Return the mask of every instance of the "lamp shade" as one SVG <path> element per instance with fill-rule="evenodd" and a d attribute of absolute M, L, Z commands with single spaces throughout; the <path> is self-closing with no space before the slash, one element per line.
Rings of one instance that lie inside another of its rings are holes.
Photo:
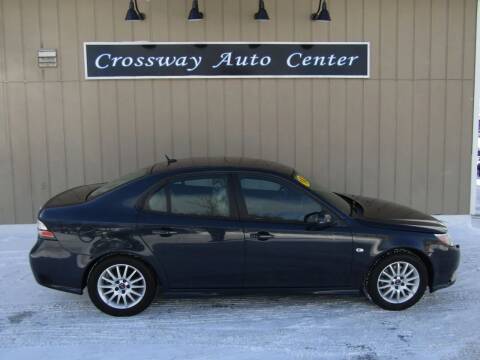
<path fill-rule="evenodd" d="M 315 21 L 331 21 L 331 19 L 327 6 L 326 0 L 320 0 L 319 7 L 316 13 L 312 14 L 311 18 Z"/>
<path fill-rule="evenodd" d="M 125 18 L 126 21 L 138 21 L 143 20 L 145 19 L 145 15 L 143 13 L 139 12 L 136 0 L 130 0 L 129 5 Z"/>
<path fill-rule="evenodd" d="M 188 18 L 189 21 L 198 21 L 203 19 L 204 17 L 203 13 L 199 11 L 199 9 L 198 0 L 193 0 L 192 5 Z"/>
<path fill-rule="evenodd" d="M 263 0 L 259 0 L 259 8 L 258 12 L 257 12 L 254 17 L 256 19 L 254 20 L 265 21 L 270 19 L 268 13 L 265 8 L 265 5 Z"/>

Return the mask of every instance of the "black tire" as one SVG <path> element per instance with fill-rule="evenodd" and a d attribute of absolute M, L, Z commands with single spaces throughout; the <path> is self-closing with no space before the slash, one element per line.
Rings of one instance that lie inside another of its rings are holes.
<path fill-rule="evenodd" d="M 135 258 L 127 256 L 116 256 L 112 257 L 109 257 L 95 265 L 88 276 L 87 284 L 89 296 L 94 305 L 100 310 L 105 313 L 114 316 L 133 316 L 143 311 L 149 306 L 156 294 L 157 285 L 156 276 L 150 268 L 141 261 Z M 104 271 L 112 266 L 121 265 L 128 265 L 136 269 L 143 277 L 145 281 L 141 283 L 146 285 L 145 286 L 144 294 L 136 304 L 130 307 L 121 309 L 113 307 L 103 300 L 100 294 L 97 286 L 99 278 Z"/>
<path fill-rule="evenodd" d="M 399 251 L 388 255 L 377 262 L 369 274 L 366 281 L 365 288 L 372 302 L 384 309 L 388 310 L 397 311 L 406 309 L 417 303 L 423 296 L 428 283 L 428 273 L 425 263 L 416 255 L 407 251 Z M 378 279 L 383 270 L 388 267 L 388 266 L 398 262 L 407 263 L 413 266 L 417 270 L 419 277 L 418 289 L 414 293 L 412 297 L 400 303 L 393 303 L 386 300 L 382 296 L 378 288 L 379 284 Z"/>

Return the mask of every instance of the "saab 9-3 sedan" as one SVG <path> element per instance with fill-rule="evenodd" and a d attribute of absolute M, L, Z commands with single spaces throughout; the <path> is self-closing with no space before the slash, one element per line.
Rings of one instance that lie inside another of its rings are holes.
<path fill-rule="evenodd" d="M 289 167 L 267 161 L 238 158 L 216 158 L 172 160 L 162 162 L 107 183 L 76 187 L 51 198 L 38 214 L 38 239 L 30 254 L 30 262 L 36 280 L 42 285 L 59 290 L 81 294 L 86 287 L 93 303 L 103 312 L 116 316 L 134 315 L 147 308 L 156 294 L 206 293 L 211 294 L 276 292 L 315 293 L 341 293 L 362 292 L 377 305 L 388 310 L 404 310 L 419 301 L 427 288 L 434 291 L 453 284 L 460 257 L 459 246 L 453 244 L 445 226 L 435 218 L 404 206 L 382 200 L 327 191 Z"/>

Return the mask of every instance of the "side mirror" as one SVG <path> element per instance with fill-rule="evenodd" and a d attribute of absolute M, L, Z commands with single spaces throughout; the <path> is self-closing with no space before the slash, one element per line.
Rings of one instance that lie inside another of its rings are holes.
<path fill-rule="evenodd" d="M 322 228 L 330 226 L 334 224 L 334 222 L 333 218 L 330 214 L 323 211 L 319 212 L 315 212 L 308 214 L 304 217 L 304 222 L 308 225 L 312 226 L 315 228 Z"/>

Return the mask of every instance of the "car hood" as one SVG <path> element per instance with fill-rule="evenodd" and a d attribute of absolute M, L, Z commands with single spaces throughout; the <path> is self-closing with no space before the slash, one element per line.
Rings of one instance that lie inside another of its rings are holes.
<path fill-rule="evenodd" d="M 411 208 L 384 200 L 354 195 L 346 195 L 353 199 L 361 205 L 362 209 L 355 212 L 352 216 L 356 219 L 379 225 L 385 225 L 391 227 L 409 227 L 411 230 L 434 233 L 447 233 L 447 228 L 443 223 L 434 217 Z"/>

